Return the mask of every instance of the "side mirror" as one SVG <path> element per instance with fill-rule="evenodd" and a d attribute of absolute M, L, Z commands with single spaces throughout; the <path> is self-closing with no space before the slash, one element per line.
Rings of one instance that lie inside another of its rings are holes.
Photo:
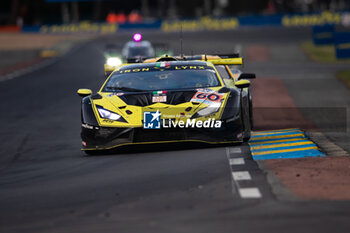
<path fill-rule="evenodd" d="M 256 77 L 257 76 L 253 73 L 241 73 L 238 79 L 238 80 L 245 79 L 255 79 Z"/>
<path fill-rule="evenodd" d="M 77 93 L 80 97 L 84 97 L 88 96 L 92 94 L 92 91 L 89 89 L 79 89 L 77 92 Z"/>
<path fill-rule="evenodd" d="M 246 88 L 248 88 L 250 85 L 250 81 L 248 80 L 238 80 L 235 84 L 236 87 L 241 89 Z"/>

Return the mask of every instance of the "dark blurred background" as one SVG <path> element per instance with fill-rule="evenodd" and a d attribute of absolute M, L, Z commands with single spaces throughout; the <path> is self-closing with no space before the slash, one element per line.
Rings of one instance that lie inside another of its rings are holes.
<path fill-rule="evenodd" d="M 242 1 L 234 0 L 133 0 L 94 0 L 34 0 L 1 0 L 0 5 L 0 25 L 31 25 L 52 24 L 77 22 L 83 20 L 98 21 L 106 21 L 108 15 L 112 12 L 116 14 L 121 14 L 127 17 L 132 13 L 138 14 L 142 21 L 162 19 L 185 18 L 207 16 L 228 16 L 254 14 L 296 13 L 309 12 L 316 12 L 324 10 L 350 10 L 350 0 L 246 0 Z"/>

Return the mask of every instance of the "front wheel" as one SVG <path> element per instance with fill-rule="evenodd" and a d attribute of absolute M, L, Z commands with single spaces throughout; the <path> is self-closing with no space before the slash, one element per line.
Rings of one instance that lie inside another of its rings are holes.
<path fill-rule="evenodd" d="M 252 128 L 251 121 L 250 110 L 248 113 L 247 119 L 242 119 L 243 127 L 243 142 L 248 142 L 250 140 L 251 136 L 251 132 Z"/>
<path fill-rule="evenodd" d="M 84 153 L 89 156 L 101 155 L 102 154 L 101 151 L 95 150 L 84 150 Z"/>
<path fill-rule="evenodd" d="M 251 132 L 247 133 L 249 132 L 244 132 L 243 135 L 244 135 L 243 138 L 243 142 L 248 142 L 250 140 L 251 136 Z"/>

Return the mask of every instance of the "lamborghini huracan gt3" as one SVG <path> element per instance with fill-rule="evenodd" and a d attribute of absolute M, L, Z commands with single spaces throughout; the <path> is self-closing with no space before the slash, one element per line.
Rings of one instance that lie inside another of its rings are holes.
<path fill-rule="evenodd" d="M 251 102 L 247 91 L 250 84 L 249 80 L 240 79 L 236 80 L 229 76 L 219 75 L 224 71 L 218 72 L 218 66 L 242 64 L 242 58 L 221 59 L 206 61 L 186 61 L 172 60 L 160 61 L 149 63 L 125 64 L 117 67 L 107 79 L 98 92 L 94 94 L 88 89 L 79 89 L 78 94 L 82 97 L 81 110 L 82 129 L 81 134 L 83 149 L 87 154 L 102 150 L 111 150 L 123 145 L 144 144 L 151 143 L 192 142 L 215 143 L 238 143 L 249 139 L 251 130 Z"/>

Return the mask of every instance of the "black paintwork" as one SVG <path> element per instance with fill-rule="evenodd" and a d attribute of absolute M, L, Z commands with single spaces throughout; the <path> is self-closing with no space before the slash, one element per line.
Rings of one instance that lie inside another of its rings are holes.
<path fill-rule="evenodd" d="M 89 96 L 82 98 L 81 111 L 81 117 L 82 123 L 88 124 L 94 126 L 98 126 L 98 123 L 96 119 L 92 108 L 91 101 L 90 97 Z"/>

